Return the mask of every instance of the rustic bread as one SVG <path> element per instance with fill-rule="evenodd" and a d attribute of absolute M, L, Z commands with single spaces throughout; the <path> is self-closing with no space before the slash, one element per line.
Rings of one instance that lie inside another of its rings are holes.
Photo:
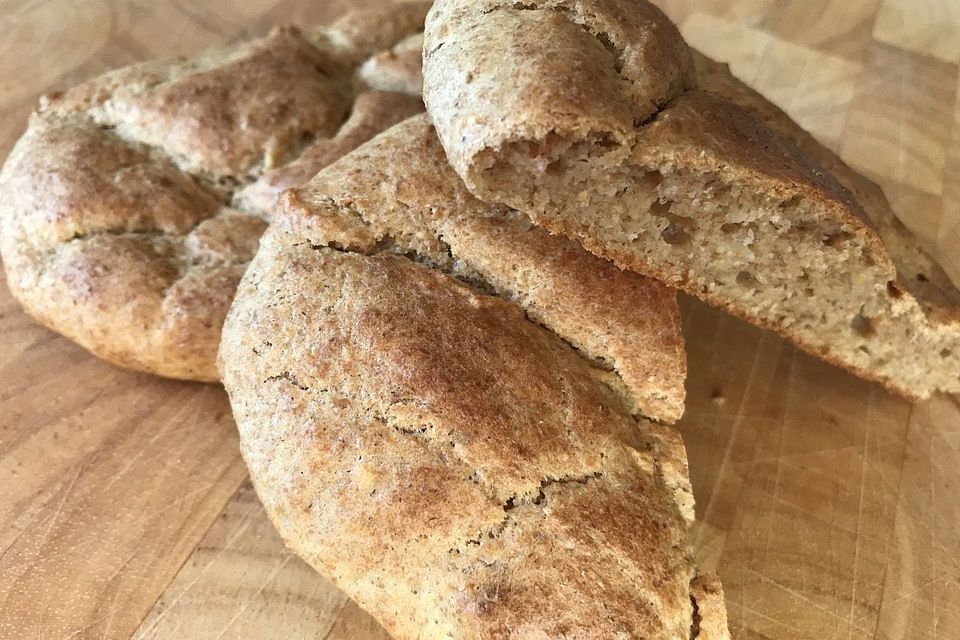
<path fill-rule="evenodd" d="M 528 214 L 536 224 L 579 241 L 589 250 L 624 267 L 671 284 L 758 325 L 775 330 L 804 349 L 913 399 L 925 398 L 937 391 L 960 392 L 960 293 L 891 213 L 880 193 L 753 92 L 725 78 L 725 71 L 700 57 L 702 85 L 721 94 L 692 89 L 697 82 L 693 58 L 674 27 L 644 0 L 591 0 L 577 3 L 438 0 L 428 17 L 424 45 L 424 101 L 453 166 L 480 199 L 505 203 Z"/>
<path fill-rule="evenodd" d="M 522 214 L 475 199 L 449 165 L 429 120 L 422 115 L 395 126 L 321 172 L 305 186 L 287 193 L 273 224 L 303 236 L 316 246 L 330 244 L 365 253 L 387 250 L 407 255 L 518 303 L 533 320 L 548 327 L 602 367 L 597 371 L 622 394 L 631 410 L 664 422 L 675 422 L 683 413 L 686 365 L 675 291 L 659 283 L 620 269 L 582 249 L 577 243 L 532 226 Z"/>
<path fill-rule="evenodd" d="M 149 62 L 118 70 L 67 91 L 45 96 L 0 174 L 4 208 L 0 217 L 0 247 L 11 292 L 34 318 L 113 363 L 170 377 L 212 381 L 218 379 L 215 362 L 222 323 L 237 283 L 254 251 L 279 191 L 312 177 L 318 170 L 387 127 L 421 110 L 419 68 L 402 55 L 381 56 L 419 32 L 429 3 L 415 2 L 352 13 L 328 28 L 306 31 L 291 27 L 276 28 L 267 37 L 172 62 Z M 382 77 L 390 91 L 380 91 L 375 79 Z"/>
<path fill-rule="evenodd" d="M 633 416 L 621 397 L 597 375 L 598 367 L 544 327 L 529 320 L 519 305 L 491 296 L 430 266 L 425 256 L 401 257 L 392 246 L 366 255 L 316 243 L 289 223 L 269 229 L 239 288 L 224 329 L 219 361 L 241 437 L 241 449 L 260 499 L 284 540 L 293 550 L 371 613 L 397 640 L 578 638 L 727 639 L 722 592 L 715 578 L 699 576 L 688 554 L 687 531 L 693 515 L 683 444 L 674 429 Z"/>

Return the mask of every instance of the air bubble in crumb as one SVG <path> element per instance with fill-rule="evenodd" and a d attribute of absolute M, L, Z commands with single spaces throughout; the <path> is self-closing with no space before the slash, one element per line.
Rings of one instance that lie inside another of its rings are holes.
<path fill-rule="evenodd" d="M 736 278 L 736 282 L 742 287 L 749 288 L 753 288 L 757 287 L 759 283 L 756 279 L 753 274 L 747 271 L 740 271 Z"/>
<path fill-rule="evenodd" d="M 675 224 L 670 224 L 661 232 L 661 237 L 664 242 L 672 246 L 682 246 L 690 244 L 691 238 L 689 234 L 681 227 Z"/>
<path fill-rule="evenodd" d="M 871 319 L 862 314 L 858 314 L 851 320 L 851 328 L 855 333 L 864 338 L 873 338 L 876 334 L 876 330 Z"/>

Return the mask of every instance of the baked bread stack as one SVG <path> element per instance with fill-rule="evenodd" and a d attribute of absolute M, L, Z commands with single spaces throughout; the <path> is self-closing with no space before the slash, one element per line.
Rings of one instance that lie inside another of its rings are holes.
<path fill-rule="evenodd" d="M 201 380 L 219 379 L 212 360 L 228 305 L 234 304 L 221 349 L 222 368 L 241 430 L 243 452 L 268 511 L 291 546 L 357 599 L 400 638 L 419 637 L 725 637 L 723 593 L 715 577 L 697 571 L 685 540 L 694 509 L 682 442 L 668 424 L 682 416 L 686 367 L 675 291 L 618 267 L 534 226 L 520 213 L 474 199 L 452 169 L 426 117 L 413 118 L 335 162 L 392 124 L 419 111 L 420 24 L 427 7 L 421 2 L 356 14 L 315 33 L 281 27 L 263 39 L 173 63 L 149 63 L 120 70 L 45 100 L 4 169 L 0 185 L 11 204 L 3 218 L 5 263 L 13 292 L 38 319 L 113 362 L 162 375 Z M 305 188 L 288 194 L 277 211 L 277 196 L 332 164 Z M 237 282 L 257 255 L 234 302 Z"/>
<path fill-rule="evenodd" d="M 507 204 L 529 215 L 534 223 L 571 238 L 622 267 L 661 280 L 758 325 L 773 329 L 800 347 L 909 398 L 925 399 L 935 392 L 960 392 L 960 293 L 911 236 L 833 155 L 817 152 L 815 143 L 794 126 L 780 127 L 777 110 L 761 106 L 761 118 L 724 96 L 698 89 L 693 56 L 672 24 L 649 3 L 634 0 L 536 1 L 520 4 L 495 0 L 437 0 L 427 21 L 424 48 L 424 98 L 452 165 L 480 199 Z M 754 107 L 761 101 L 747 91 L 734 90 L 734 97 Z"/>
<path fill-rule="evenodd" d="M 683 413 L 686 364 L 674 286 L 784 335 L 800 346 L 912 398 L 958 389 L 958 292 L 897 221 L 880 192 L 722 66 L 690 50 L 672 24 L 646 0 L 537 0 L 529 2 L 438 0 L 421 34 L 427 3 L 403 3 L 355 13 L 322 30 L 278 29 L 263 39 L 171 64 L 150 63 L 124 69 L 45 100 L 3 170 L 0 187 L 7 197 L 0 244 L 12 291 L 37 319 L 117 364 L 174 377 L 224 381 L 240 431 L 242 452 L 267 512 L 288 546 L 354 598 L 398 638 L 476 639 L 627 638 L 720 640 L 729 637 L 721 585 L 692 561 L 687 534 L 695 519 L 686 454 L 674 424 Z M 420 113 L 420 50 L 428 115 Z"/>
<path fill-rule="evenodd" d="M 639 414 L 671 423 L 682 414 L 685 366 L 675 294 L 661 284 L 619 269 L 568 240 L 545 233 L 519 213 L 473 198 L 448 163 L 429 120 L 419 115 L 374 138 L 286 196 L 238 292 L 223 332 L 221 369 L 241 435 L 242 452 L 265 507 L 290 547 L 357 601 L 397 638 L 727 638 L 722 591 L 715 576 L 700 574 L 690 556 L 686 535 L 694 517 L 685 452 L 678 433 Z"/>

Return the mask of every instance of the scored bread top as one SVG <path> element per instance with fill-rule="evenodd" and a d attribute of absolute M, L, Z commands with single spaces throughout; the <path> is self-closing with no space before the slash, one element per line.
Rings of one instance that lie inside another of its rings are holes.
<path fill-rule="evenodd" d="M 304 186 L 287 193 L 273 224 L 306 237 L 315 245 L 329 244 L 367 253 L 388 249 L 401 254 L 408 254 L 517 302 L 533 320 L 546 326 L 602 365 L 601 375 L 624 395 L 631 410 L 664 422 L 675 422 L 683 413 L 686 365 L 675 291 L 657 282 L 623 270 L 589 253 L 574 242 L 533 226 L 523 215 L 501 206 L 485 204 L 471 195 L 448 162 L 427 116 L 420 114 L 388 130 L 324 170 Z"/>
<path fill-rule="evenodd" d="M 215 358 L 222 322 L 244 267 L 252 256 L 279 192 L 314 175 L 319 169 L 392 124 L 421 111 L 419 65 L 411 66 L 409 53 L 379 60 L 367 77 L 389 76 L 392 92 L 378 90 L 357 76 L 359 64 L 420 31 L 428 3 L 415 1 L 352 14 L 330 27 L 310 31 L 280 26 L 265 37 L 171 62 L 146 62 L 112 72 L 71 89 L 45 96 L 0 173 L 0 190 L 6 202 L 0 218 L 0 244 L 11 292 L 36 319 L 113 363 L 170 377 L 216 381 Z"/>
<path fill-rule="evenodd" d="M 292 229 L 272 226 L 242 282 L 224 330 L 220 361 L 241 437 L 241 448 L 260 498 L 287 545 L 373 615 L 397 640 L 573 637 L 598 640 L 619 637 L 676 640 L 726 638 L 722 594 L 715 580 L 693 580 L 696 570 L 688 554 L 687 533 L 692 514 L 685 455 L 678 435 L 671 428 L 632 418 L 619 396 L 594 375 L 594 367 L 556 336 L 529 320 L 518 306 L 470 287 L 433 268 L 389 251 L 367 255 L 317 245 Z"/>
<path fill-rule="evenodd" d="M 44 101 L 39 112 L 46 117 L 79 115 L 114 130 L 118 136 L 164 151 L 183 171 L 217 180 L 228 177 L 244 178 L 248 172 L 269 169 L 299 151 L 305 136 L 329 137 L 335 134 L 354 101 L 349 67 L 331 52 L 316 48 L 299 28 L 278 26 L 268 36 L 230 48 L 203 53 L 195 58 L 174 62 L 150 62 L 119 70 Z"/>

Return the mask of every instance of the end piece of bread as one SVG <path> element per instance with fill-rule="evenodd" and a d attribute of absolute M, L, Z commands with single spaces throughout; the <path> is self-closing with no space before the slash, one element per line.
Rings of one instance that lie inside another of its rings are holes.
<path fill-rule="evenodd" d="M 395 126 L 333 164 L 302 187 L 288 192 L 273 224 L 306 237 L 315 245 L 334 245 L 366 253 L 388 250 L 411 256 L 519 304 L 531 319 L 554 331 L 598 365 L 598 374 L 621 392 L 632 411 L 671 424 L 683 414 L 686 365 L 675 290 L 626 270 L 587 252 L 576 243 L 531 225 L 524 215 L 501 206 L 489 205 L 472 196 L 449 164 L 427 116 L 421 114 Z"/>
<path fill-rule="evenodd" d="M 505 203 L 528 214 L 536 224 L 579 241 L 585 248 L 623 267 L 659 279 L 756 324 L 776 331 L 802 348 L 914 400 L 960 389 L 960 294 L 904 228 L 874 207 L 866 211 L 846 186 L 819 163 L 830 154 L 812 154 L 771 128 L 750 107 L 760 102 L 756 95 L 725 83 L 726 96 L 694 89 L 685 84 L 651 84 L 659 93 L 639 100 L 635 93 L 636 74 L 627 64 L 638 46 L 654 47 L 661 57 L 648 59 L 641 69 L 695 79 L 693 59 L 674 28 L 646 2 L 636 2 L 647 26 L 624 36 L 596 27 L 620 16 L 620 4 L 611 0 L 572 4 L 562 2 L 500 3 L 488 11 L 463 0 L 439 0 L 429 14 L 425 33 L 424 98 L 451 162 L 471 190 L 485 201 Z M 587 24 L 596 46 L 572 45 L 569 30 Z M 528 110 L 517 110 L 515 102 L 542 89 L 556 100 L 534 102 Z M 483 51 L 523 51 L 522 61 L 501 63 Z M 875 195 L 860 179 L 845 182 L 859 194 Z M 645 120 L 637 120 L 650 104 L 662 105 Z M 561 67 L 591 70 L 576 76 L 565 74 Z M 580 95 L 592 95 L 590 103 L 575 103 Z M 765 109 L 771 125 L 782 120 Z M 746 103 L 746 109 L 731 102 L 739 97 Z M 790 135 L 792 127 L 775 127 Z"/>
<path fill-rule="evenodd" d="M 561 638 L 727 639 L 721 590 L 714 581 L 705 589 L 690 558 L 687 533 L 693 514 L 683 445 L 674 429 L 631 416 L 620 395 L 593 374 L 596 366 L 547 329 L 529 320 L 519 306 L 478 290 L 440 271 L 389 251 L 367 255 L 317 245 L 301 234 L 275 226 L 266 235 L 240 286 L 224 330 L 220 363 L 241 437 L 241 449 L 262 502 L 287 545 L 375 617 L 398 640 L 456 640 Z"/>

